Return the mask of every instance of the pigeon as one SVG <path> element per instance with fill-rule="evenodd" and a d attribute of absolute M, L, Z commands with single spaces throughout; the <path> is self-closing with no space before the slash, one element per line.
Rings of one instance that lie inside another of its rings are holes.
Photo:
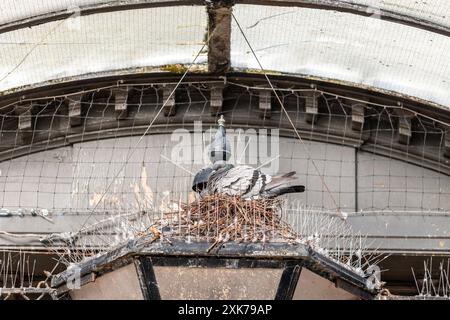
<path fill-rule="evenodd" d="M 297 179 L 295 171 L 290 172 L 282 175 L 272 176 L 265 174 L 261 171 L 250 166 L 244 165 L 234 167 L 234 166 L 218 162 L 214 164 L 212 168 L 212 172 L 209 177 L 205 188 L 201 191 L 201 195 L 208 194 L 224 194 L 230 196 L 238 196 L 244 199 L 248 199 L 275 198 L 282 195 L 292 193 L 300 193 L 305 191 L 304 185 L 288 185 Z"/>
<path fill-rule="evenodd" d="M 212 164 L 207 167 L 200 170 L 194 178 L 193 185 L 193 190 L 197 192 L 201 197 L 214 194 L 223 194 L 231 196 L 238 196 L 244 199 L 274 198 L 285 194 L 305 192 L 305 187 L 301 185 L 290 186 L 290 183 L 297 179 L 295 176 L 295 171 L 276 176 L 272 176 L 265 174 L 261 171 L 250 166 L 245 165 L 235 166 L 226 162 L 231 158 L 230 144 L 226 137 L 225 122 L 223 114 L 218 121 L 219 126 L 210 149 L 210 159 Z"/>
<path fill-rule="evenodd" d="M 213 171 L 213 165 L 216 164 L 216 168 L 218 164 L 226 163 L 231 157 L 231 150 L 230 143 L 226 137 L 225 120 L 222 114 L 218 122 L 218 129 L 212 142 L 209 149 L 209 158 L 212 164 L 202 169 L 195 175 L 192 188 L 195 192 L 200 193 L 205 190 L 207 182 L 209 177 Z M 232 166 L 231 164 L 227 164 L 227 166 Z"/>

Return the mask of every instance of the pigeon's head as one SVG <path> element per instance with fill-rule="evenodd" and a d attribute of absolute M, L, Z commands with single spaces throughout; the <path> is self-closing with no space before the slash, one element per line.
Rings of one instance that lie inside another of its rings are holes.
<path fill-rule="evenodd" d="M 209 177 L 213 171 L 213 168 L 210 166 L 202 169 L 195 175 L 192 188 L 195 192 L 200 193 L 204 188 L 205 190 Z"/>
<path fill-rule="evenodd" d="M 218 121 L 219 126 L 214 139 L 210 147 L 210 159 L 213 164 L 219 161 L 228 161 L 231 156 L 231 151 L 230 144 L 226 137 L 225 122 L 223 115 Z"/>
<path fill-rule="evenodd" d="M 220 160 L 215 162 L 214 163 L 212 166 L 213 171 L 216 171 L 225 167 L 226 167 L 227 164 L 226 161 Z"/>

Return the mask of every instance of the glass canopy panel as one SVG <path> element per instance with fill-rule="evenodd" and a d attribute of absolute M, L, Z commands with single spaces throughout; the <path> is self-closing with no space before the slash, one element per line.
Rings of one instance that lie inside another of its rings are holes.
<path fill-rule="evenodd" d="M 234 13 L 265 69 L 284 73 L 315 77 L 412 96 L 450 107 L 450 39 L 442 35 L 396 23 L 340 12 L 305 8 L 243 5 L 235 5 Z M 236 68 L 251 69 L 259 69 L 258 64 L 249 49 L 236 24 L 232 25 L 232 66 Z"/>
<path fill-rule="evenodd" d="M 448 17 L 450 13 L 450 2 L 446 0 L 420 1 L 401 0 L 337 0 L 332 2 L 334 6 L 354 6 L 363 9 L 370 6 L 370 10 L 376 14 L 376 8 L 381 10 L 400 15 L 415 18 L 425 21 L 435 23 L 444 26 L 450 26 L 450 21 Z M 75 11 L 79 8 L 89 6 L 100 5 L 104 7 L 115 4 L 125 4 L 116 0 L 41 0 L 38 2 L 34 0 L 2 0 L 0 3 L 0 24 L 10 23 L 19 20 L 32 18 L 41 15 L 54 12 L 69 11 Z M 298 0 L 299 3 L 309 3 L 330 5 L 330 1 L 324 0 Z M 126 4 L 149 3 L 163 2 L 165 1 L 145 0 L 135 0 L 126 2 Z M 288 2 L 295 2 L 295 0 L 291 0 Z"/>
<path fill-rule="evenodd" d="M 328 280 L 303 267 L 293 296 L 293 300 L 357 300 L 358 297 L 342 289 L 338 288 L 335 284 Z"/>
<path fill-rule="evenodd" d="M 32 0 L 2 0 L 0 3 L 0 24 L 10 23 L 16 21 L 30 18 L 48 13 L 68 10 L 69 11 L 76 11 L 76 8 L 90 5 L 112 3 L 118 1 L 110 0 L 42 0 L 38 1 Z"/>
<path fill-rule="evenodd" d="M 164 300 L 180 299 L 187 300 L 209 299 L 218 300 L 237 300 L 241 299 L 260 300 L 271 300 L 275 297 L 283 269 L 251 268 L 245 268 L 233 269 L 225 268 L 167 267 L 155 266 L 154 270 L 161 297 Z"/>
<path fill-rule="evenodd" d="M 204 6 L 179 6 L 181 7 L 154 8 L 105 13 L 79 17 L 79 21 L 63 20 L 0 34 L 0 91 L 52 80 L 91 74 L 105 72 L 114 72 L 119 70 L 140 68 L 144 72 L 147 67 L 178 63 L 191 63 L 202 47 L 207 21 Z M 206 54 L 199 57 L 198 63 L 205 62 Z"/>
<path fill-rule="evenodd" d="M 377 15 L 377 9 L 392 13 L 419 19 L 422 20 L 449 27 L 450 25 L 450 21 L 448 18 L 450 14 L 450 2 L 446 0 L 420 1 L 402 0 L 349 0 L 345 1 L 335 1 L 338 2 L 366 6 L 372 8 L 368 10 Z"/>
<path fill-rule="evenodd" d="M 142 290 L 139 281 L 135 266 L 133 263 L 120 268 L 100 276 L 93 281 L 81 286 L 81 288 L 72 290 L 70 294 L 72 300 L 143 300 Z M 74 286 L 79 285 L 76 280 L 71 284 Z"/>

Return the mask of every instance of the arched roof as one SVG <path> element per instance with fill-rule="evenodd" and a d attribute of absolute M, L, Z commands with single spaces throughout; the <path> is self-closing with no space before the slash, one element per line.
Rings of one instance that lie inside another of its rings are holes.
<path fill-rule="evenodd" d="M 395 0 L 358 0 L 351 1 L 309 0 L 236 1 L 233 11 L 265 68 L 273 72 L 308 77 L 412 97 L 450 108 L 450 2 L 445 0 L 423 1 Z M 114 74 L 159 71 L 165 65 L 190 63 L 205 42 L 207 27 L 207 14 L 202 1 L 174 0 L 43 0 L 38 2 L 30 0 L 2 0 L 0 4 L 0 92 L 4 93 L 52 82 Z M 235 23 L 233 21 L 231 43 L 231 67 L 240 70 L 259 69 L 257 64 Z M 207 62 L 207 53 L 202 53 L 196 63 L 203 64 Z"/>

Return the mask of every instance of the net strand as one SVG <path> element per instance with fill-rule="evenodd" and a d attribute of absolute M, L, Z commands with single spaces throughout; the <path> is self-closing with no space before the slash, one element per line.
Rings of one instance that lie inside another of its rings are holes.
<path fill-rule="evenodd" d="M 338 204 L 330 190 L 324 178 L 314 160 L 311 156 L 309 149 L 304 142 L 299 133 L 291 118 L 288 113 L 284 105 L 267 74 L 248 39 L 240 24 L 237 19 L 233 13 L 231 14 L 239 29 L 241 34 L 245 40 L 247 44 L 265 77 L 283 111 L 286 116 L 296 135 L 303 147 L 308 156 L 308 157 L 321 180 L 322 184 L 325 188 L 328 194 L 335 206 L 337 212 L 341 218 L 345 219 L 346 217 L 341 210 Z"/>
<path fill-rule="evenodd" d="M 194 58 L 191 64 L 188 66 L 180 79 L 171 91 L 169 95 L 160 108 L 144 132 L 139 138 L 137 142 L 133 147 L 130 152 L 125 161 L 118 172 L 116 173 L 97 203 L 92 210 L 88 217 L 83 223 L 80 229 L 83 229 L 85 225 L 107 193 L 109 192 L 109 190 L 126 165 L 133 155 L 136 149 L 143 139 L 148 133 L 156 120 L 164 109 L 174 94 L 176 90 L 180 85 L 207 45 L 216 30 L 215 28 L 208 36 L 208 39 L 204 43 Z"/>

